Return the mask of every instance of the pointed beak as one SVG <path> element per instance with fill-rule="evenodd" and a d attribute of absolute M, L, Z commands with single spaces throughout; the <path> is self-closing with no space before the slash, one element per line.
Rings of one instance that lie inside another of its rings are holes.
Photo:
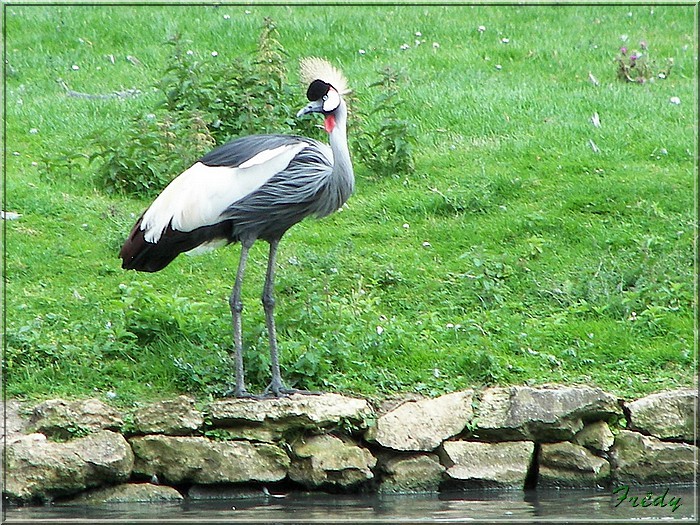
<path fill-rule="evenodd" d="M 317 112 L 323 112 L 323 100 L 321 99 L 316 101 L 313 101 L 303 108 L 299 110 L 296 116 L 300 117 L 307 114 Z"/>

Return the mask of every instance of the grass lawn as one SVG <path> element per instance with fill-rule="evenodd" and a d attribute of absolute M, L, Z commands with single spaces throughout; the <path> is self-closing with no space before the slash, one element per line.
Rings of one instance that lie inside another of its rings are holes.
<path fill-rule="evenodd" d="M 255 51 L 264 17 L 272 17 L 288 59 L 289 80 L 295 85 L 299 57 L 322 55 L 343 69 L 354 90 L 355 109 L 371 109 L 378 72 L 388 65 L 400 71 L 398 117 L 414 123 L 418 139 L 414 150 L 415 170 L 406 175 L 370 168 L 356 157 L 356 192 L 343 211 L 321 221 L 307 220 L 289 231 L 281 243 L 277 279 L 277 316 L 283 375 L 297 387 L 373 396 L 412 391 L 430 395 L 484 385 L 563 383 L 596 385 L 627 398 L 694 383 L 697 364 L 694 333 L 696 231 L 697 77 L 697 8 L 693 6 L 220 6 L 30 6 L 4 5 L 6 139 L 4 209 L 22 216 L 4 223 L 6 335 L 3 384 L 8 397 L 31 398 L 99 396 L 124 404 L 189 392 L 201 398 L 221 395 L 232 379 L 230 314 L 227 301 L 241 248 L 233 246 L 199 257 L 180 257 L 156 275 L 122 271 L 117 254 L 135 219 L 152 199 L 107 192 L 96 178 L 97 163 L 86 164 L 80 156 L 94 153 L 95 135 L 108 129 L 118 143 L 136 115 L 147 114 L 162 98 L 157 86 L 173 48 L 165 43 L 177 33 L 196 59 L 228 61 Z M 244 334 L 250 389 L 261 390 L 269 380 L 266 333 L 260 301 L 268 246 L 258 242 L 252 251 L 244 291 Z M 620 47 L 628 48 L 624 60 L 641 51 L 650 66 L 647 83 L 627 82 L 617 77 Z M 59 79 L 76 92 L 96 94 L 139 88 L 141 95 L 125 98 L 70 98 Z M 56 169 L 66 151 L 78 156 L 74 169 Z M 289 107 L 304 106 L 304 87 L 300 86 Z"/>

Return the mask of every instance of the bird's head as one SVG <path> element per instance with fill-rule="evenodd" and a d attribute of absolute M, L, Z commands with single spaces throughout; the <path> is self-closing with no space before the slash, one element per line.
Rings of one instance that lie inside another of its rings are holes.
<path fill-rule="evenodd" d="M 341 72 L 324 59 L 314 57 L 301 60 L 300 67 L 301 79 L 308 87 L 306 95 L 310 103 L 297 113 L 297 117 L 311 113 L 322 113 L 325 117 L 324 127 L 329 134 L 335 127 L 335 119 L 339 108 L 343 107 L 342 95 L 349 93 L 346 80 Z"/>

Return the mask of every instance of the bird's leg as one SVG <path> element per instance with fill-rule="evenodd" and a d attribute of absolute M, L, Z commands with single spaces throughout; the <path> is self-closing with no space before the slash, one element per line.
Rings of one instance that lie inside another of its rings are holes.
<path fill-rule="evenodd" d="M 272 380 L 264 393 L 270 393 L 277 396 L 284 394 L 286 390 L 282 382 L 279 361 L 278 350 L 274 312 L 275 301 L 273 293 L 274 285 L 274 278 L 276 263 L 276 255 L 279 240 L 274 240 L 270 242 L 270 248 L 265 282 L 263 291 L 262 300 L 265 315 L 270 347 L 271 367 Z"/>
<path fill-rule="evenodd" d="M 270 347 L 271 365 L 271 373 L 272 377 L 271 382 L 265 390 L 263 395 L 271 395 L 278 397 L 297 393 L 308 394 L 317 394 L 316 392 L 312 392 L 285 387 L 281 377 L 274 313 L 275 300 L 273 292 L 277 249 L 279 241 L 275 240 L 270 242 L 270 248 L 266 278 L 263 291 L 262 301 L 265 313 Z"/>
<path fill-rule="evenodd" d="M 241 321 L 243 306 L 241 295 L 242 284 L 250 247 L 253 244 L 249 242 L 242 242 L 239 264 L 233 289 L 229 301 L 232 314 L 232 323 L 234 343 L 234 355 L 236 379 L 235 388 L 232 393 L 237 397 L 250 397 L 245 387 L 242 335 L 242 328 Z"/>

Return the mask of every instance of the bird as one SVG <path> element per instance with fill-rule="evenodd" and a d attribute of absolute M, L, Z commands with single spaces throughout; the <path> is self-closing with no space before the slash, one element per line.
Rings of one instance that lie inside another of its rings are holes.
<path fill-rule="evenodd" d="M 307 104 L 297 112 L 296 118 L 321 113 L 329 144 L 311 138 L 289 134 L 258 134 L 235 139 L 210 151 L 171 181 L 137 220 L 119 253 L 124 269 L 145 272 L 161 271 L 181 253 L 197 253 L 233 243 L 241 243 L 238 266 L 229 300 L 234 344 L 235 386 L 226 394 L 240 398 L 261 397 L 280 397 L 307 392 L 286 387 L 281 376 L 274 311 L 274 284 L 278 244 L 287 230 L 308 216 L 322 218 L 340 209 L 354 192 L 355 179 L 347 138 L 348 107 L 344 98 L 350 91 L 344 74 L 324 58 L 311 57 L 300 60 L 300 77 L 306 89 Z M 270 349 L 271 381 L 260 397 L 250 394 L 246 388 L 243 355 L 241 290 L 250 249 L 256 240 L 267 241 L 269 248 L 262 298 Z"/>

